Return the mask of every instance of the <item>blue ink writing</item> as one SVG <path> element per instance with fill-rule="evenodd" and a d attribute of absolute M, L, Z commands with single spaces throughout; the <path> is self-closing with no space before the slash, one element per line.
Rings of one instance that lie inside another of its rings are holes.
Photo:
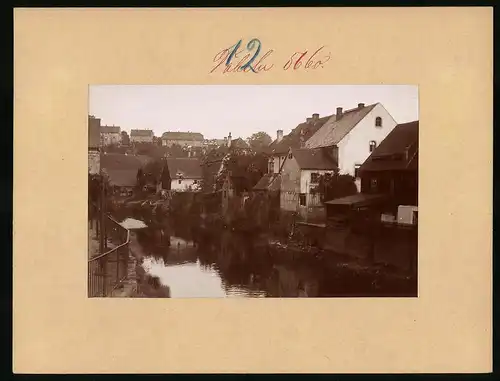
<path fill-rule="evenodd" d="M 257 73 L 253 67 L 252 68 L 251 64 L 255 59 L 258 55 L 260 51 L 261 47 L 261 42 L 257 39 L 252 39 L 247 45 L 247 50 L 251 51 L 252 50 L 253 50 L 255 43 L 258 43 L 257 49 L 254 55 L 242 68 L 242 70 L 244 70 L 248 67 L 255 73 Z"/>

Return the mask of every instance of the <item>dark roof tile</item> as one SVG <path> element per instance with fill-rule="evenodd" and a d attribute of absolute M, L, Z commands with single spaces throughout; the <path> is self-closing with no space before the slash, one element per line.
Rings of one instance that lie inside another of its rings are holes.
<path fill-rule="evenodd" d="M 333 170 L 338 168 L 338 166 L 334 159 L 326 152 L 322 149 L 292 149 L 292 154 L 301 169 Z"/>
<path fill-rule="evenodd" d="M 354 108 L 343 112 L 340 119 L 332 118 L 319 129 L 313 136 L 309 138 L 305 144 L 305 147 L 310 148 L 314 148 L 332 146 L 338 144 L 372 109 L 378 104 L 374 104 L 366 106 Z"/>
<path fill-rule="evenodd" d="M 402 170 L 418 170 L 418 149 L 419 121 L 411 122 L 397 125 L 376 148 L 360 168 L 360 171 Z"/>
<path fill-rule="evenodd" d="M 202 172 L 201 163 L 198 158 L 167 158 L 167 164 L 171 179 L 177 179 L 179 176 L 179 174 L 182 174 L 183 178 L 198 179 L 202 179 Z"/>

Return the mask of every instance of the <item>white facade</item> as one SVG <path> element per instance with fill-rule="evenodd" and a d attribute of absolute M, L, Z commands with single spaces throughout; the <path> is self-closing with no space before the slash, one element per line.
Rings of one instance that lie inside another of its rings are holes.
<path fill-rule="evenodd" d="M 89 174 L 95 175 L 100 173 L 100 152 L 96 150 L 89 150 L 88 153 L 88 168 Z"/>
<path fill-rule="evenodd" d="M 198 185 L 200 181 L 199 179 L 193 179 L 185 178 L 183 179 L 172 179 L 171 182 L 171 190 L 178 191 L 194 191 L 198 190 Z"/>
<path fill-rule="evenodd" d="M 102 145 L 107 146 L 105 145 L 117 144 L 121 142 L 121 134 L 120 132 L 112 133 L 105 132 L 101 132 L 101 141 Z"/>
<path fill-rule="evenodd" d="M 370 148 L 370 142 L 374 141 L 377 147 L 395 127 L 397 123 L 384 107 L 380 104 L 377 104 L 338 144 L 338 162 L 340 174 L 350 174 L 354 177 L 356 165 L 362 165 L 371 153 Z M 382 121 L 381 127 L 376 126 L 376 117 L 380 117 Z"/>
<path fill-rule="evenodd" d="M 335 171 L 331 170 L 301 170 L 300 173 L 300 193 L 306 193 L 306 194 L 310 193 L 311 188 L 316 186 L 318 184 L 311 181 L 311 174 L 315 173 L 319 175 L 323 175 L 328 173 L 332 173 Z"/>
<path fill-rule="evenodd" d="M 271 156 L 268 160 L 268 172 L 271 173 L 276 174 L 280 172 L 280 169 L 286 157 L 286 153 L 284 154 Z"/>
<path fill-rule="evenodd" d="M 202 147 L 205 143 L 201 140 L 183 140 L 163 139 L 162 137 L 162 145 L 165 146 L 171 147 L 172 145 L 187 146 L 198 147 Z"/>
<path fill-rule="evenodd" d="M 132 135 L 131 135 L 130 138 L 130 142 L 145 143 L 152 143 L 153 141 L 153 136 Z"/>

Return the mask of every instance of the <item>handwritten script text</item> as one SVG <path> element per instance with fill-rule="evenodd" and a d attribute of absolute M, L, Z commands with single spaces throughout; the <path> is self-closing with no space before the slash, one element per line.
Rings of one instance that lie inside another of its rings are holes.
<path fill-rule="evenodd" d="M 209 73 L 220 72 L 224 74 L 241 72 L 248 73 L 258 73 L 270 71 L 274 68 L 273 57 L 274 49 L 269 49 L 262 54 L 262 44 L 259 39 L 253 38 L 245 46 L 242 39 L 230 47 L 222 50 L 215 55 L 213 59 L 214 64 Z M 293 52 L 285 63 L 281 65 L 281 69 L 286 71 L 307 70 L 321 69 L 330 60 L 331 56 L 330 52 L 326 52 L 325 45 L 313 51 L 306 50 Z"/>

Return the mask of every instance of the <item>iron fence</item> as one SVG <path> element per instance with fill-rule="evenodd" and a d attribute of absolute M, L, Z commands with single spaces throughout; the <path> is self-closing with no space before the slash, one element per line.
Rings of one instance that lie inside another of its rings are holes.
<path fill-rule="evenodd" d="M 111 295 L 112 291 L 118 287 L 123 281 L 127 279 L 128 271 L 130 234 L 129 230 L 123 227 L 109 215 L 105 215 L 104 226 L 99 228 L 100 233 L 104 235 L 104 244 L 105 252 L 88 259 L 88 297 L 105 297 Z"/>

